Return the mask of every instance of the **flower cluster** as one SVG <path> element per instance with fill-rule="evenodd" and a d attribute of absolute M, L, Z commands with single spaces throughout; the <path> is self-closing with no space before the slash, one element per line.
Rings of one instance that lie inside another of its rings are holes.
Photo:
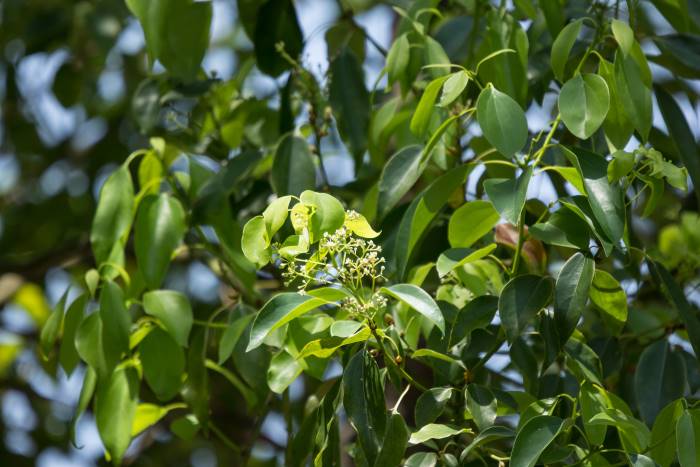
<path fill-rule="evenodd" d="M 361 302 L 354 297 L 343 300 L 341 304 L 344 310 L 348 311 L 351 315 L 362 316 L 360 317 L 373 316 L 387 307 L 388 299 L 379 293 L 374 293 L 368 302 Z"/>

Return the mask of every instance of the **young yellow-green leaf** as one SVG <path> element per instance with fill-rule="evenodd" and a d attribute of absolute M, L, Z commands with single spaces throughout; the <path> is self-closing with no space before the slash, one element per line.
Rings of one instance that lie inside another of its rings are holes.
<path fill-rule="evenodd" d="M 562 148 L 563 152 L 572 164 L 579 172 L 582 178 L 592 213 L 608 240 L 615 244 L 621 239 L 625 229 L 625 206 L 623 200 L 623 194 L 619 184 L 612 184 L 608 181 L 607 172 L 607 162 L 602 156 L 580 148 Z"/>
<path fill-rule="evenodd" d="M 627 23 L 617 19 L 612 19 L 611 24 L 611 29 L 621 51 L 626 55 L 630 52 L 635 42 L 634 33 L 630 26 Z"/>
<path fill-rule="evenodd" d="M 555 284 L 554 308 L 560 343 L 565 343 L 576 327 L 588 298 L 590 286 L 593 280 L 595 263 L 592 259 L 585 256 L 581 253 L 577 252 L 569 258 L 560 271 Z"/>
<path fill-rule="evenodd" d="M 624 326 L 627 320 L 628 309 L 627 304 L 627 297 L 619 282 L 614 277 L 604 270 L 595 270 L 592 284 L 589 290 L 589 295 L 593 303 L 602 311 L 604 320 L 615 334 L 619 332 Z"/>
<path fill-rule="evenodd" d="M 447 80 L 443 83 L 441 98 L 439 104 L 442 107 L 447 107 L 458 98 L 467 86 L 469 79 L 469 75 L 464 71 L 460 71 L 450 74 Z"/>
<path fill-rule="evenodd" d="M 553 282 L 551 278 L 528 274 L 514 277 L 506 284 L 501 293 L 498 307 L 500 315 L 508 340 L 512 342 L 517 338 L 540 310 L 549 304 L 553 290 Z"/>
<path fill-rule="evenodd" d="M 90 240 L 97 265 L 109 260 L 114 248 L 119 248 L 119 241 L 128 231 L 132 223 L 134 204 L 134 191 L 132 179 L 127 167 L 122 165 L 107 178 L 100 191 L 100 195 L 91 229 Z"/>
<path fill-rule="evenodd" d="M 522 149 L 526 142 L 528 134 L 527 122 L 523 111 L 519 104 L 508 95 L 495 89 L 492 85 L 488 85 L 480 94 L 477 101 L 477 119 L 487 140 L 495 148 L 505 157 L 509 158 Z"/>
<path fill-rule="evenodd" d="M 250 351 L 260 346 L 269 333 L 300 316 L 320 306 L 334 303 L 348 297 L 349 293 L 343 289 L 326 287 L 313 290 L 303 293 L 281 293 L 276 295 L 263 306 L 256 316 L 252 324 L 249 341 L 246 351 Z"/>
<path fill-rule="evenodd" d="M 430 423 L 420 428 L 418 431 L 411 434 L 409 441 L 410 444 L 422 444 L 429 440 L 449 438 L 460 434 L 469 432 L 469 430 L 462 428 L 457 428 L 442 424 Z"/>
<path fill-rule="evenodd" d="M 376 238 L 380 233 L 375 231 L 364 216 L 354 211 L 347 211 L 345 217 L 344 226 L 356 235 L 365 238 Z"/>
<path fill-rule="evenodd" d="M 166 415 L 171 411 L 178 408 L 183 408 L 184 404 L 173 404 L 166 406 L 160 406 L 148 403 L 140 403 L 137 407 L 132 425 L 131 436 L 135 437 L 148 428 L 156 424 Z"/>
<path fill-rule="evenodd" d="M 314 243 L 319 240 L 327 231 L 330 235 L 343 225 L 345 218 L 345 211 L 341 203 L 336 198 L 331 195 L 308 190 L 301 193 L 300 199 L 304 204 L 313 208 L 313 212 L 310 217 L 309 222 L 309 227 L 310 241 Z"/>
<path fill-rule="evenodd" d="M 410 129 L 417 136 L 422 137 L 426 131 L 432 115 L 435 109 L 435 102 L 444 82 L 447 80 L 447 76 L 442 76 L 431 81 L 426 87 L 410 122 Z"/>
<path fill-rule="evenodd" d="M 532 418 L 526 423 L 522 427 L 518 432 L 515 439 L 511 453 L 510 465 L 521 467 L 535 467 L 540 456 L 544 451 L 552 442 L 560 432 L 564 424 L 564 420 L 557 417 L 545 415 L 539 415 Z"/>
<path fill-rule="evenodd" d="M 264 217 L 261 215 L 254 217 L 247 222 L 243 229 L 241 241 L 241 247 L 244 254 L 247 259 L 254 263 L 259 267 L 266 265 L 270 261 L 271 255 L 268 249 L 270 245 L 270 239 Z"/>
<path fill-rule="evenodd" d="M 184 351 L 168 333 L 159 328 L 154 328 L 142 341 L 139 346 L 140 357 L 143 367 L 144 378 L 159 400 L 164 401 L 172 399 L 179 391 L 182 385 L 183 375 L 185 368 L 185 360 Z"/>
<path fill-rule="evenodd" d="M 484 189 L 493 205 L 503 218 L 512 224 L 518 225 L 523 208 L 525 204 L 528 186 L 533 172 L 531 167 L 527 167 L 517 179 L 489 179 L 484 182 Z"/>
<path fill-rule="evenodd" d="M 564 82 L 565 67 L 569 57 L 572 48 L 579 34 L 584 19 L 578 19 L 565 26 L 558 34 L 552 45 L 550 63 L 555 76 L 560 82 Z"/>
<path fill-rule="evenodd" d="M 371 335 L 371 331 L 368 327 L 364 326 L 360 330 L 346 337 L 342 337 L 334 336 L 313 340 L 306 344 L 299 353 L 297 360 L 311 356 L 322 358 L 330 358 L 337 349 L 350 344 L 367 341 Z M 355 323 L 361 326 L 361 323 L 352 322 Z"/>
<path fill-rule="evenodd" d="M 280 196 L 287 195 L 299 196 L 302 191 L 309 189 L 314 189 L 316 184 L 316 170 L 310 150 L 306 141 L 291 134 L 286 134 L 279 143 L 275 152 L 271 173 L 271 181 L 276 193 Z"/>
<path fill-rule="evenodd" d="M 493 394 L 487 387 L 472 383 L 467 385 L 465 392 L 466 408 L 470 414 L 480 431 L 483 431 L 494 424 L 497 414 L 497 401 Z"/>
<path fill-rule="evenodd" d="M 658 413 L 668 404 L 684 395 L 686 383 L 686 371 L 685 362 L 680 353 L 672 351 L 666 340 L 660 340 L 645 348 L 639 359 L 634 378 L 635 398 L 642 418 L 648 425 L 652 425 Z"/>
<path fill-rule="evenodd" d="M 571 133 L 581 139 L 588 139 L 602 124 L 608 112 L 610 104 L 610 97 L 607 85 L 604 79 L 595 74 L 579 74 L 565 83 L 561 90 L 558 101 L 559 110 L 564 123 Z"/>
<path fill-rule="evenodd" d="M 186 347 L 193 321 L 193 315 L 190 303 L 187 297 L 180 292 L 169 290 L 156 290 L 145 293 L 143 297 L 143 306 L 146 313 L 159 319 L 165 329 L 174 339 L 181 346 Z"/>
<path fill-rule="evenodd" d="M 379 180 L 378 187 L 377 218 L 381 220 L 386 216 L 416 182 L 421 174 L 421 156 L 422 154 L 420 146 L 408 146 L 401 149 L 396 153 L 392 155 L 384 166 Z"/>
<path fill-rule="evenodd" d="M 172 255 L 175 249 L 181 242 L 185 232 L 185 213 L 179 201 L 168 193 L 163 193 L 158 196 L 150 196 L 143 199 L 140 205 L 135 224 L 134 247 L 139 269 L 147 286 L 152 289 L 158 288 L 161 284 L 168 269 Z"/>
<path fill-rule="evenodd" d="M 479 260 L 489 255 L 498 246 L 494 243 L 482 248 L 475 250 L 468 248 L 452 248 L 442 253 L 438 258 L 436 265 L 436 269 L 440 277 L 443 277 L 455 269 L 465 264 Z"/>
<path fill-rule="evenodd" d="M 98 431 L 106 450 L 115 464 L 119 465 L 131 441 L 131 431 L 138 402 L 138 391 L 139 383 L 135 368 L 119 368 L 111 374 L 108 380 L 103 381 L 98 387 L 95 402 L 95 418 Z"/>
<path fill-rule="evenodd" d="M 489 232 L 496 224 L 500 217 L 499 213 L 494 209 L 493 204 L 485 200 L 475 200 L 464 204 L 457 209 L 450 217 L 448 228 L 448 237 L 450 244 L 453 248 L 469 247 L 478 240 Z"/>
<path fill-rule="evenodd" d="M 679 418 L 676 427 L 677 449 L 678 460 L 681 467 L 691 467 L 700 465 L 700 412 L 696 409 L 685 410 Z"/>
<path fill-rule="evenodd" d="M 284 224 L 288 217 L 289 213 L 289 207 L 292 197 L 288 195 L 280 197 L 271 202 L 263 212 L 262 216 L 264 219 L 268 238 L 272 238 Z"/>
<path fill-rule="evenodd" d="M 398 284 L 388 287 L 382 287 L 379 292 L 392 297 L 404 303 L 424 316 L 434 324 L 443 334 L 445 329 L 445 322 L 441 310 L 430 295 L 418 286 L 411 284 Z"/>
<path fill-rule="evenodd" d="M 106 281 L 103 286 L 100 297 L 100 304 L 99 313 L 102 324 L 102 341 L 106 355 L 110 355 L 109 361 L 116 358 L 117 362 L 123 353 L 129 352 L 129 337 L 131 325 L 131 317 L 126 307 L 124 295 L 120 287 L 115 283 L 111 281 Z"/>

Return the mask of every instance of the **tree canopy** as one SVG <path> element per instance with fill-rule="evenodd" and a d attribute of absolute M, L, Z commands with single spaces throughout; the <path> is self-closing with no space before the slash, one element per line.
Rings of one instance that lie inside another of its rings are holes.
<path fill-rule="evenodd" d="M 2 399 L 3 465 L 48 465 L 62 457 L 76 464 L 411 467 L 576 465 L 693 466 L 699 465 L 700 315 L 700 191 L 700 5 L 699 1 L 423 0 L 271 0 L 205 1 L 183 0 L 35 1 L 7 0 L 0 4 L 0 318 L 0 395 Z"/>

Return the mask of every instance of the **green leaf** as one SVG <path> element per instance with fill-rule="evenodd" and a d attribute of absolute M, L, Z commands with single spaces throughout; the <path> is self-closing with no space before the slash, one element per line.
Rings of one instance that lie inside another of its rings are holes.
<path fill-rule="evenodd" d="M 686 383 L 686 371 L 684 359 L 679 353 L 671 351 L 668 344 L 665 340 L 660 340 L 646 347 L 641 355 L 635 372 L 634 383 L 636 400 L 642 419 L 650 426 L 662 408 L 674 400 L 684 395 Z"/>
<path fill-rule="evenodd" d="M 103 342 L 102 331 L 103 325 L 98 312 L 86 316 L 81 323 L 76 332 L 75 341 L 76 350 L 81 358 L 85 362 L 98 373 L 101 378 L 107 377 L 119 360 L 120 355 L 112 352 L 108 352 L 104 347 Z"/>
<path fill-rule="evenodd" d="M 549 446 L 559 433 L 564 425 L 564 421 L 557 417 L 545 415 L 539 415 L 530 419 L 518 432 L 514 442 L 510 460 L 510 465 L 521 467 L 534 467 L 543 451 Z"/>
<path fill-rule="evenodd" d="M 551 278 L 528 274 L 514 277 L 506 284 L 501 293 L 498 307 L 502 323 L 509 341 L 513 342 L 531 322 L 537 313 L 549 303 L 553 293 L 553 282 Z"/>
<path fill-rule="evenodd" d="M 630 26 L 625 22 L 615 19 L 611 19 L 611 29 L 620 49 L 625 55 L 629 54 L 635 42 L 634 33 Z"/>
<path fill-rule="evenodd" d="M 402 219 L 396 237 L 394 255 L 397 267 L 397 277 L 403 278 L 414 251 L 427 229 L 456 189 L 462 186 L 470 169 L 469 165 L 463 165 L 451 170 L 434 181 L 411 202 Z"/>
<path fill-rule="evenodd" d="M 560 198 L 559 201 L 561 205 L 572 213 L 582 221 L 587 227 L 589 232 L 593 234 L 600 244 L 606 257 L 612 253 L 613 247 L 613 243 L 609 240 L 600 224 L 594 216 L 588 197 L 579 195 L 568 198 Z M 582 250 L 587 250 L 589 245 L 586 245 Z"/>
<path fill-rule="evenodd" d="M 402 459 L 407 446 L 411 434 L 401 414 L 397 413 L 392 413 L 389 419 L 384 440 L 374 467 L 378 467 L 399 465 Z"/>
<path fill-rule="evenodd" d="M 629 450 L 633 450 L 637 452 L 642 452 L 648 446 L 650 435 L 649 431 L 645 424 L 626 413 L 616 408 L 609 408 L 604 412 L 598 413 L 591 418 L 589 422 L 593 425 L 610 426 L 614 426 L 618 431 L 625 447 Z M 613 394 L 607 394 L 612 398 Z"/>
<path fill-rule="evenodd" d="M 357 236 L 364 238 L 375 238 L 380 235 L 380 232 L 376 232 L 371 226 L 365 217 L 355 211 L 348 211 L 345 217 L 344 226 Z"/>
<path fill-rule="evenodd" d="M 352 322 L 363 328 L 345 337 L 334 336 L 313 340 L 307 343 L 295 358 L 300 359 L 312 356 L 323 358 L 328 358 L 332 356 L 335 351 L 344 346 L 350 345 L 354 343 L 363 342 L 367 341 L 371 335 L 371 330 L 360 323 Z"/>
<path fill-rule="evenodd" d="M 625 210 L 622 191 L 618 184 L 611 184 L 607 177 L 607 163 L 603 157 L 580 148 L 574 148 L 570 149 L 562 147 L 564 153 L 572 164 L 577 168 L 582 178 L 593 215 L 608 239 L 613 243 L 617 243 L 623 236 L 625 225 Z"/>
<path fill-rule="evenodd" d="M 437 455 L 432 452 L 419 452 L 414 454 L 409 457 L 403 467 L 435 467 L 437 464 Z"/>
<path fill-rule="evenodd" d="M 287 352 L 283 350 L 273 356 L 267 371 L 267 379 L 268 385 L 273 392 L 279 394 L 283 393 L 287 388 L 301 373 L 303 369 L 301 363 Z"/>
<path fill-rule="evenodd" d="M 595 270 L 592 285 L 589 290 L 589 295 L 593 303 L 604 313 L 603 318 L 614 334 L 617 334 L 624 326 L 627 320 L 628 309 L 627 304 L 627 297 L 619 282 L 611 275 L 607 272 L 602 270 Z"/>
<path fill-rule="evenodd" d="M 370 101 L 369 94 L 365 86 L 365 79 L 362 64 L 348 46 L 344 47 L 339 55 L 331 61 L 329 70 L 332 77 L 329 90 L 329 100 L 335 115 L 341 135 L 349 142 L 349 148 L 354 157 L 358 168 L 361 163 L 363 154 L 367 148 L 367 143 L 370 115 Z"/>
<path fill-rule="evenodd" d="M 610 96 L 610 107 L 603 125 L 606 136 L 615 148 L 623 150 L 634 131 L 634 127 L 632 122 L 625 112 L 625 108 L 619 94 L 614 65 L 606 60 L 600 60 L 598 72 L 601 77 L 605 79 Z"/>
<path fill-rule="evenodd" d="M 432 388 L 420 395 L 416 402 L 414 411 L 415 413 L 415 422 L 417 427 L 421 427 L 436 420 L 442 414 L 452 395 L 453 388 L 449 387 L 440 387 L 436 388 Z"/>
<path fill-rule="evenodd" d="M 585 193 L 585 189 L 581 177 L 579 173 L 575 167 L 551 166 L 543 168 L 543 171 L 553 171 L 560 175 L 565 180 L 569 183 L 581 194 Z"/>
<path fill-rule="evenodd" d="M 268 206 L 263 212 L 262 216 L 265 221 L 265 224 L 268 238 L 272 238 L 284 224 L 289 214 L 289 207 L 292 197 L 290 196 L 283 196 L 276 199 L 268 205 Z"/>
<path fill-rule="evenodd" d="M 409 441 L 410 444 L 421 444 L 427 441 L 437 439 L 443 439 L 455 436 L 463 433 L 467 433 L 469 430 L 462 428 L 456 428 L 443 424 L 429 423 L 412 434 Z"/>
<path fill-rule="evenodd" d="M 443 353 L 433 350 L 429 348 L 422 348 L 415 351 L 410 356 L 415 359 L 422 358 L 430 358 L 438 360 L 464 368 L 466 367 L 463 362 Z"/>
<path fill-rule="evenodd" d="M 156 197 L 152 196 L 144 198 L 140 204 L 135 224 L 134 246 L 139 269 L 148 287 L 152 289 L 157 288 L 161 285 L 167 271 L 173 253 L 182 240 L 186 229 L 185 222 L 185 213 L 179 201 L 170 195 L 164 193 Z"/>
<path fill-rule="evenodd" d="M 145 293 L 143 297 L 143 306 L 146 313 L 159 319 L 165 329 L 175 340 L 180 346 L 186 347 L 193 322 L 193 315 L 190 303 L 187 297 L 180 292 L 168 290 L 156 290 Z"/>
<path fill-rule="evenodd" d="M 182 379 L 185 368 L 185 359 L 183 350 L 170 334 L 156 327 L 145 337 L 139 346 L 139 351 L 143 369 L 143 373 L 146 381 L 159 400 L 164 401 L 170 400 L 179 392 L 182 385 Z"/>
<path fill-rule="evenodd" d="M 611 182 L 616 182 L 630 173 L 634 167 L 635 163 L 635 156 L 633 153 L 629 153 L 619 149 L 612 154 L 613 159 L 611 161 L 608 165 L 608 180 Z"/>
<path fill-rule="evenodd" d="M 92 225 L 90 239 L 94 256 L 98 265 L 109 260 L 115 248 L 123 248 L 120 241 L 129 231 L 133 217 L 134 201 L 134 189 L 130 174 L 127 167 L 122 165 L 107 178 L 100 191 L 100 195 Z"/>
<path fill-rule="evenodd" d="M 389 213 L 416 182 L 420 176 L 421 156 L 422 154 L 420 146 L 408 146 L 401 149 L 393 155 L 387 162 L 382 171 L 378 184 L 378 205 L 377 218 L 382 219 Z"/>
<path fill-rule="evenodd" d="M 439 276 L 443 277 L 453 270 L 465 264 L 479 260 L 489 255 L 498 246 L 494 243 L 493 243 L 485 247 L 475 250 L 468 248 L 452 248 L 444 252 L 439 256 L 436 264 L 436 268 Z"/>
<path fill-rule="evenodd" d="M 241 247 L 244 254 L 247 259 L 254 263 L 259 267 L 266 265 L 270 260 L 271 256 L 268 249 L 270 245 L 270 238 L 265 218 L 260 215 L 254 217 L 247 222 L 243 229 L 241 241 Z"/>
<path fill-rule="evenodd" d="M 137 406 L 132 426 L 131 435 L 133 438 L 157 423 L 171 411 L 178 408 L 183 408 L 184 404 L 174 404 L 162 407 L 154 404 L 146 403 L 142 403 Z"/>
<path fill-rule="evenodd" d="M 700 201 L 700 160 L 700 152 L 694 136 L 683 113 L 674 98 L 666 91 L 659 87 L 655 87 L 655 93 L 661 114 L 665 122 L 669 132 L 671 145 L 687 170 L 694 185 L 696 198 Z"/>
<path fill-rule="evenodd" d="M 586 380 L 598 384 L 602 384 L 602 366 L 598 355 L 586 344 L 572 337 L 568 341 L 564 347 L 567 358 L 567 365 L 572 374 L 580 381 Z"/>
<path fill-rule="evenodd" d="M 465 393 L 466 407 L 480 431 L 482 431 L 493 425 L 496 419 L 497 413 L 497 401 L 493 394 L 487 387 L 472 383 L 467 386 Z"/>
<path fill-rule="evenodd" d="M 40 333 L 39 345 L 42 358 L 45 360 L 49 359 L 50 355 L 62 329 L 64 318 L 64 312 L 67 295 L 70 289 L 67 289 L 61 297 L 42 327 Z"/>
<path fill-rule="evenodd" d="M 103 286 L 100 297 L 100 306 L 99 313 L 102 325 L 101 331 L 105 354 L 110 356 L 107 361 L 118 361 L 121 355 L 129 351 L 129 338 L 131 323 L 131 317 L 125 305 L 125 301 L 123 293 L 120 287 L 112 281 L 106 281 Z M 111 371 L 111 364 L 106 370 Z"/>
<path fill-rule="evenodd" d="M 307 143 L 302 139 L 291 134 L 284 136 L 277 146 L 274 157 L 271 173 L 271 181 L 277 195 L 290 195 L 299 196 L 302 191 L 309 189 L 314 189 L 316 184 L 316 169 Z"/>
<path fill-rule="evenodd" d="M 667 467 L 676 459 L 676 447 L 677 441 L 676 424 L 684 410 L 681 400 L 677 400 L 669 404 L 660 411 L 655 419 L 651 433 L 650 446 L 652 446 L 649 452 L 650 456 L 662 467 Z"/>
<path fill-rule="evenodd" d="M 93 367 L 89 366 L 86 369 L 76 408 L 75 409 L 73 417 L 70 423 L 70 435 L 71 441 L 75 446 L 75 430 L 78 422 L 83 413 L 86 411 L 94 394 L 98 377 L 97 373 Z"/>
<path fill-rule="evenodd" d="M 263 306 L 256 316 L 252 324 L 249 341 L 246 351 L 250 351 L 260 346 L 269 333 L 298 317 L 320 306 L 334 303 L 350 296 L 344 289 L 325 287 L 309 291 L 303 294 L 299 293 L 281 293 L 276 295 Z"/>
<path fill-rule="evenodd" d="M 568 24 L 561 30 L 552 44 L 551 51 L 551 59 L 550 57 L 551 67 L 555 76 L 560 82 L 564 82 L 565 67 L 572 49 L 581 29 L 583 23 L 583 19 L 579 19 Z"/>
<path fill-rule="evenodd" d="M 387 416 L 384 398 L 384 391 L 381 383 L 379 370 L 376 363 L 369 355 L 367 351 L 363 350 L 358 352 L 351 358 L 344 371 L 342 379 L 343 389 L 343 405 L 350 422 L 358 434 L 358 442 L 369 465 L 374 465 L 380 449 L 380 443 L 384 438 L 387 421 Z"/>
<path fill-rule="evenodd" d="M 571 133 L 581 139 L 588 139 L 602 124 L 607 114 L 610 103 L 609 91 L 605 80 L 596 74 L 579 74 L 565 83 L 561 90 L 558 101 L 559 110 L 564 123 Z"/>
<path fill-rule="evenodd" d="M 426 131 L 435 107 L 435 102 L 440 91 L 448 76 L 443 76 L 433 80 L 427 85 L 410 122 L 410 130 L 417 136 L 422 137 Z"/>
<path fill-rule="evenodd" d="M 469 80 L 469 75 L 464 71 L 459 71 L 449 75 L 442 87 L 442 92 L 439 104 L 442 107 L 447 107 L 459 97 L 466 88 Z"/>
<path fill-rule="evenodd" d="M 228 326 L 224 332 L 219 343 L 218 359 L 218 363 L 222 364 L 230 357 L 233 352 L 235 347 L 243 333 L 250 323 L 254 315 L 250 314 L 244 314 L 230 324 Z"/>
<path fill-rule="evenodd" d="M 606 425 L 595 424 L 591 424 L 590 421 L 596 414 L 606 411 L 609 405 L 606 400 L 605 391 L 601 389 L 589 381 L 585 381 L 581 386 L 579 396 L 579 402 L 581 409 L 581 414 L 585 432 L 590 442 L 595 445 L 601 445 L 604 441 L 607 429 Z"/>
<path fill-rule="evenodd" d="M 458 313 L 457 317 L 455 318 L 449 342 L 451 345 L 455 345 L 462 339 L 469 336 L 474 329 L 484 329 L 491 323 L 498 308 L 498 297 L 489 295 L 482 295 L 475 298 L 468 303 Z"/>
<path fill-rule="evenodd" d="M 529 229 L 529 233 L 535 238 L 549 244 L 582 250 L 587 250 L 589 246 L 590 240 L 589 230 L 587 225 L 582 219 L 569 209 L 562 208 L 552 214 L 546 222 L 533 225 Z"/>
<path fill-rule="evenodd" d="M 131 430 L 138 402 L 138 377 L 134 368 L 119 368 L 111 374 L 108 380 L 98 386 L 95 402 L 95 419 L 100 437 L 113 462 L 118 465 L 127 449 L 131 440 Z"/>
<path fill-rule="evenodd" d="M 491 231 L 500 218 L 499 213 L 494 209 L 493 204 L 485 200 L 475 200 L 464 204 L 457 209 L 450 217 L 448 228 L 448 237 L 450 244 L 453 248 L 469 247 L 482 237 Z"/>
<path fill-rule="evenodd" d="M 495 148 L 505 157 L 509 158 L 522 149 L 526 142 L 528 134 L 527 122 L 523 111 L 519 104 L 508 95 L 497 90 L 490 84 L 481 92 L 477 101 L 477 119 L 487 140 Z"/>
<path fill-rule="evenodd" d="M 632 123 L 634 127 L 639 133 L 643 141 L 647 140 L 652 123 L 652 112 L 651 91 L 643 81 L 642 76 L 642 71 L 632 55 L 625 55 L 619 52 L 615 55 L 614 69 L 614 73 L 617 90 L 617 94 L 627 117 Z"/>
<path fill-rule="evenodd" d="M 314 211 L 310 217 L 309 222 L 309 227 L 310 239 L 312 243 L 318 241 L 326 231 L 331 234 L 344 225 L 345 218 L 345 211 L 341 203 L 334 197 L 328 194 L 315 192 L 308 190 L 301 193 L 300 199 L 304 205 L 312 207 Z"/>
<path fill-rule="evenodd" d="M 263 72 L 274 77 L 291 68 L 292 64 L 277 51 L 277 43 L 284 43 L 284 51 L 293 58 L 298 57 L 303 47 L 303 35 L 297 17 L 294 5 L 291 0 L 269 0 L 259 6 L 253 40 L 257 67 Z"/>
<path fill-rule="evenodd" d="M 445 322 L 441 310 L 430 295 L 418 286 L 411 284 L 398 284 L 388 287 L 382 287 L 379 292 L 392 297 L 404 303 L 424 316 L 435 325 L 444 335 L 445 327 Z"/>
<path fill-rule="evenodd" d="M 475 448 L 483 444 L 502 439 L 515 437 L 515 433 L 512 429 L 504 426 L 491 426 L 477 435 L 468 446 L 464 449 L 460 455 L 460 461 L 464 462 L 471 451 Z"/>
<path fill-rule="evenodd" d="M 388 78 L 388 82 L 389 86 L 393 85 L 396 81 L 400 82 L 405 73 L 407 67 L 408 67 L 410 55 L 410 44 L 406 34 L 403 34 L 395 39 L 390 48 L 386 60 L 386 67 Z"/>
<path fill-rule="evenodd" d="M 63 333 L 59 353 L 59 361 L 66 374 L 70 376 L 81 359 L 77 351 L 75 343 L 75 338 L 78 329 L 83 319 L 83 317 L 89 298 L 87 294 L 82 294 L 71 304 L 65 314 L 63 326 Z"/>
<path fill-rule="evenodd" d="M 678 421 L 676 426 L 677 448 L 678 460 L 681 467 L 688 467 L 700 465 L 700 414 L 697 409 L 683 411 Z"/>
<path fill-rule="evenodd" d="M 593 280 L 595 262 L 578 251 L 569 258 L 560 271 L 555 284 L 554 308 L 558 331 L 561 343 L 565 343 L 576 327 L 588 298 L 589 289 Z"/>
<path fill-rule="evenodd" d="M 493 205 L 500 215 L 513 225 L 518 225 L 521 213 L 525 204 L 528 186 L 532 175 L 532 168 L 528 166 L 517 179 L 489 179 L 484 182 L 484 189 Z"/>

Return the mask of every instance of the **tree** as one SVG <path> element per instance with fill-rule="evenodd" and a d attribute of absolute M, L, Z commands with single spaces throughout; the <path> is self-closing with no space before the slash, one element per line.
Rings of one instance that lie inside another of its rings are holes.
<path fill-rule="evenodd" d="M 17 187 L 4 196 L 2 259 L 6 292 L 42 326 L 0 346 L 3 382 L 38 399 L 34 389 L 24 387 L 17 354 L 36 351 L 49 375 L 85 370 L 77 408 L 65 434 L 48 436 L 42 445 L 67 445 L 82 414 L 92 413 L 110 463 L 175 463 L 204 442 L 224 465 L 513 465 L 696 465 L 700 413 L 695 407 L 700 381 L 700 326 L 695 289 L 700 281 L 699 152 L 696 132 L 686 114 L 698 101 L 700 8 L 695 2 L 505 2 L 424 0 L 391 4 L 392 37 L 386 48 L 361 21 L 374 2 L 343 1 L 325 33 L 328 67 L 320 72 L 308 63 L 298 8 L 291 0 L 238 1 L 236 22 L 227 36 L 212 39 L 213 3 L 184 0 L 129 0 L 100 6 L 3 4 L 6 88 L 3 98 L 3 146 L 19 167 L 24 186 L 42 185 L 44 196 L 27 196 Z M 58 99 L 102 120 L 105 131 L 82 147 L 77 130 L 71 140 L 47 137 L 25 82 L 34 52 L 68 48 L 51 88 Z M 100 190 L 94 204 L 90 192 L 51 194 L 48 170 L 74 166 Z M 92 87 L 118 55 L 124 97 L 110 103 Z M 230 77 L 205 72 L 202 63 L 211 46 L 235 51 L 236 66 Z M 50 311 L 38 282 L 61 267 L 72 285 Z M 117 25 L 138 24 L 144 33 L 144 51 L 124 53 Z M 350 182 L 337 183 L 340 160 L 355 167 Z M 369 80 L 373 56 L 381 59 L 379 77 Z"/>

